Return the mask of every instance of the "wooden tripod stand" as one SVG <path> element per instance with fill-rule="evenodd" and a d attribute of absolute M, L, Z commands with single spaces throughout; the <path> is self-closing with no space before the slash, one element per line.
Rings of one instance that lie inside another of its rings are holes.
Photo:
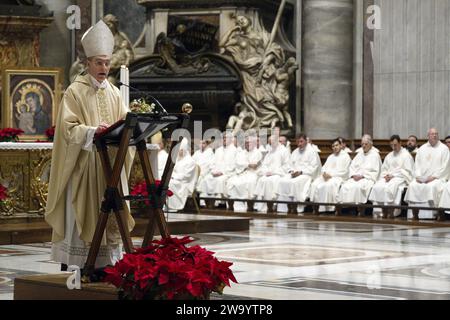
<path fill-rule="evenodd" d="M 169 232 L 163 211 L 168 187 L 175 163 L 169 155 L 160 185 L 156 187 L 155 181 L 151 168 L 146 142 L 147 138 L 166 127 L 170 126 L 175 129 L 187 129 L 189 122 L 189 116 L 185 114 L 167 115 L 163 116 L 150 114 L 142 114 L 128 113 L 125 120 L 119 121 L 100 134 L 95 136 L 94 140 L 100 158 L 107 184 L 102 203 L 99 217 L 83 272 L 83 281 L 88 281 L 95 269 L 95 263 L 110 213 L 114 212 L 125 251 L 130 254 L 133 250 L 133 246 L 124 216 L 124 200 L 132 200 L 137 198 L 133 196 L 124 196 L 119 185 L 121 172 L 124 165 L 129 146 L 135 146 L 139 156 L 149 195 L 148 199 L 137 197 L 141 200 L 149 200 L 151 205 L 146 208 L 149 219 L 142 246 L 146 247 L 153 238 L 155 225 L 157 224 L 162 237 L 169 237 Z M 113 167 L 108 154 L 108 146 L 116 146 L 118 148 Z M 170 156 L 177 145 L 180 141 L 173 141 L 170 150 Z"/>

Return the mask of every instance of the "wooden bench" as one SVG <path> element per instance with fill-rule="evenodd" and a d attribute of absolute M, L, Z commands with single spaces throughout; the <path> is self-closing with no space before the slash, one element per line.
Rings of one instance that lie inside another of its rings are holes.
<path fill-rule="evenodd" d="M 419 219 L 419 211 L 422 210 L 438 211 L 437 220 L 440 221 L 445 221 L 445 211 L 450 211 L 450 208 L 426 207 L 414 207 L 406 205 L 375 205 L 369 202 L 364 204 L 358 203 L 324 203 L 308 201 L 303 202 L 279 201 L 274 200 L 272 201 L 265 200 L 247 199 L 214 198 L 210 197 L 202 197 L 198 199 L 205 200 L 208 209 L 214 209 L 214 207 L 210 205 L 216 201 L 223 201 L 228 202 L 228 210 L 233 212 L 233 203 L 238 201 L 243 202 L 247 202 L 248 211 L 253 212 L 254 211 L 253 207 L 254 203 L 266 203 L 268 207 L 267 213 L 275 213 L 273 206 L 275 203 L 286 204 L 295 210 L 298 205 L 313 207 L 312 211 L 314 215 L 319 215 L 319 206 L 335 206 L 335 216 L 341 216 L 343 208 L 356 208 L 359 217 L 365 216 L 366 209 L 381 208 L 385 213 L 387 219 L 393 219 L 394 217 L 393 213 L 395 209 L 406 210 L 412 210 L 413 214 L 413 220 L 418 221 Z M 406 187 L 402 197 L 402 198 L 402 200 L 406 191 Z"/>

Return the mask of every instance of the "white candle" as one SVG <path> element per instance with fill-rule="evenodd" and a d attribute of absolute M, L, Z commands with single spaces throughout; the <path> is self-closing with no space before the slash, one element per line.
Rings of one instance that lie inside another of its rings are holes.
<path fill-rule="evenodd" d="M 127 108 L 129 107 L 129 102 L 128 87 L 121 85 L 120 88 L 121 95 L 124 103 Z M 120 82 L 124 84 L 128 84 L 127 73 L 128 70 L 125 65 L 122 65 L 120 69 Z"/>

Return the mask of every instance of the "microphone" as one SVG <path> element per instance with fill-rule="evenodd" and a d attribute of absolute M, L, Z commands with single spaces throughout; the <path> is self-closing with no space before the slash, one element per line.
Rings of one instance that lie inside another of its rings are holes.
<path fill-rule="evenodd" d="M 160 109 L 161 111 L 164 115 L 168 115 L 168 113 L 158 100 L 153 96 L 149 94 L 131 86 L 123 83 L 124 82 L 118 81 L 117 84 L 119 86 L 125 86 L 131 89 L 136 92 L 138 92 L 142 94 L 145 94 L 145 98 L 147 101 L 147 97 L 150 97 Z"/>

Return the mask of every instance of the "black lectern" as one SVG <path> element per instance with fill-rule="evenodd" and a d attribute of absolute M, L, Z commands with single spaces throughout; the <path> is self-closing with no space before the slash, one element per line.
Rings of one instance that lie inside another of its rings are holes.
<path fill-rule="evenodd" d="M 95 263 L 109 215 L 114 212 L 117 221 L 125 251 L 129 253 L 133 251 L 133 246 L 123 213 L 124 205 L 124 200 L 133 200 L 133 196 L 124 196 L 119 185 L 121 172 L 125 162 L 128 147 L 135 146 L 140 159 L 141 164 L 148 190 L 151 205 L 146 208 L 149 219 L 142 246 L 146 247 L 153 238 L 155 221 L 162 237 L 169 237 L 169 232 L 163 210 L 166 199 L 166 194 L 175 163 L 170 155 L 168 158 L 161 181 L 157 188 L 152 172 L 146 143 L 147 139 L 163 129 L 187 129 L 189 124 L 189 117 L 188 113 L 161 115 L 129 112 L 125 119 L 117 122 L 101 133 L 94 136 L 94 142 L 100 157 L 107 184 L 102 203 L 98 222 L 83 271 L 83 281 L 87 281 L 94 271 Z M 108 147 L 118 147 L 113 167 L 108 155 Z M 172 151 L 180 141 L 172 141 L 169 154 L 172 155 Z M 189 104 L 185 104 L 182 112 L 189 112 L 193 109 Z M 144 201 L 143 197 L 139 197 L 138 201 Z"/>

